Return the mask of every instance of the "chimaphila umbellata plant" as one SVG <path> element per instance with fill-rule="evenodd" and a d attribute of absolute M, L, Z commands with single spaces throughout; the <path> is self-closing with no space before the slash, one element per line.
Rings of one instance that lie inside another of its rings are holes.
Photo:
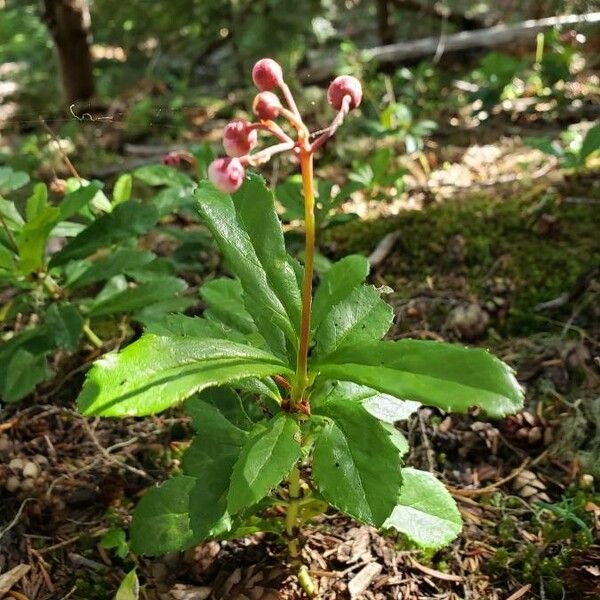
<path fill-rule="evenodd" d="M 202 319 L 175 314 L 150 327 L 141 338 L 120 352 L 104 356 L 90 370 L 78 403 L 86 415 L 141 416 L 159 412 L 184 400 L 197 435 L 182 459 L 182 473 L 147 491 L 137 506 L 131 527 L 132 549 L 154 555 L 187 548 L 208 538 L 233 538 L 257 531 L 271 531 L 286 540 L 291 560 L 299 565 L 302 546 L 301 526 L 331 506 L 366 524 L 400 531 L 421 547 L 438 547 L 452 540 L 462 528 L 459 513 L 448 491 L 429 473 L 402 466 L 409 445 L 392 423 L 405 418 L 422 403 L 461 413 L 476 405 L 495 418 L 515 411 L 522 405 L 522 392 L 509 367 L 483 350 L 444 343 L 412 340 L 382 341 L 394 316 L 376 288 L 364 283 L 369 265 L 363 256 L 348 256 L 333 265 L 322 277 L 313 297 L 313 264 L 315 245 L 313 157 L 361 101 L 361 85 L 354 77 L 340 76 L 329 85 L 328 102 L 338 113 L 328 128 L 314 135 L 308 131 L 277 62 L 264 58 L 253 68 L 253 79 L 260 91 L 252 105 L 259 122 L 233 121 L 223 131 L 227 157 L 214 160 L 196 191 L 197 207 L 235 277 L 210 280 L 200 291 L 207 308 Z M 258 176 L 246 173 L 246 167 L 257 167 L 282 151 L 297 155 L 303 180 L 305 212 L 305 246 L 303 266 L 287 253 L 272 194 Z M 255 152 L 259 132 L 266 132 L 278 140 L 271 146 Z M 312 590 L 305 568 L 299 572 L 306 591 Z M 287 107 L 273 91 L 279 89 Z M 287 122 L 285 130 L 275 119 Z"/>

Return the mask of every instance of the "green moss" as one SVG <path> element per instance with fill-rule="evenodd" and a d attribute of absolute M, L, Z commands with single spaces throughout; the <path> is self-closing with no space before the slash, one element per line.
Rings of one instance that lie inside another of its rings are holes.
<path fill-rule="evenodd" d="M 598 208 L 593 204 L 575 204 L 562 202 L 558 197 L 544 196 L 526 200 L 515 198 L 506 200 L 487 196 L 433 205 L 421 211 L 406 212 L 394 218 L 371 221 L 354 222 L 327 230 L 323 238 L 324 248 L 336 257 L 351 253 L 369 254 L 386 233 L 399 230 L 401 237 L 382 269 L 385 281 L 405 297 L 423 286 L 427 276 L 433 277 L 435 285 L 444 280 L 456 281 L 456 276 L 465 277 L 468 291 L 478 295 L 485 295 L 485 286 L 490 276 L 507 278 L 515 286 L 511 296 L 511 310 L 505 324 L 505 334 L 527 334 L 546 329 L 548 323 L 533 310 L 538 303 L 552 299 L 572 287 L 578 276 L 595 266 L 600 252 Z M 453 263 L 447 250 L 449 240 L 456 235 L 462 236 L 467 244 L 464 262 Z M 539 219 L 555 220 L 550 232 L 544 230 Z"/>

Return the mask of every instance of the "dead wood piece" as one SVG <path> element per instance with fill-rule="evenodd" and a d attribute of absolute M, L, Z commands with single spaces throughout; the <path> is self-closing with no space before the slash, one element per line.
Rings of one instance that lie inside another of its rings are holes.
<path fill-rule="evenodd" d="M 368 261 L 372 269 L 374 269 L 380 266 L 385 260 L 391 252 L 395 244 L 400 239 L 401 233 L 398 231 L 394 231 L 384 236 L 373 251 L 368 257 Z"/>
<path fill-rule="evenodd" d="M 381 564 L 377 563 L 370 563 L 358 572 L 350 581 L 348 585 L 348 590 L 352 599 L 356 598 L 363 594 L 368 589 L 372 582 L 381 572 L 383 568 Z"/>
<path fill-rule="evenodd" d="M 364 50 L 361 57 L 364 62 L 395 63 L 413 60 L 428 56 L 439 54 L 441 49 L 443 53 L 455 52 L 479 48 L 486 48 L 512 44 L 532 39 L 540 32 L 556 27 L 600 23 L 600 11 L 591 13 L 566 15 L 526 21 L 513 25 L 497 25 L 492 27 L 443 36 L 433 36 L 416 40 L 380 46 Z M 338 60 L 329 58 L 300 73 L 301 80 L 313 83 L 327 79 L 335 73 Z"/>
<path fill-rule="evenodd" d="M 20 564 L 4 574 L 0 575 L 0 598 L 1 598 L 10 591 L 13 586 L 28 573 L 31 568 L 30 565 Z"/>

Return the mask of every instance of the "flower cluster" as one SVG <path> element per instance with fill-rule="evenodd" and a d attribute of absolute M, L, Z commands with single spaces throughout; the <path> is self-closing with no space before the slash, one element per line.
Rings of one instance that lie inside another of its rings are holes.
<path fill-rule="evenodd" d="M 269 58 L 263 58 L 255 64 L 252 71 L 253 82 L 260 91 L 253 101 L 252 109 L 259 121 L 252 123 L 243 119 L 238 119 L 228 123 L 223 132 L 223 146 L 227 156 L 215 159 L 208 167 L 208 177 L 216 188 L 226 193 L 233 193 L 243 184 L 246 166 L 258 166 L 268 161 L 273 155 L 287 151 L 313 153 L 331 138 L 350 110 L 357 108 L 362 101 L 362 90 L 360 82 L 352 76 L 339 76 L 331 82 L 327 95 L 328 103 L 339 112 L 328 128 L 314 134 L 310 133 L 303 121 L 291 92 L 284 80 L 281 66 L 275 61 Z M 277 139 L 278 143 L 257 152 L 252 153 L 258 143 L 258 131 L 265 131 Z M 296 133 L 295 140 L 274 120 L 280 117 L 285 119 Z M 280 91 L 286 106 L 282 102 L 274 90 Z"/>

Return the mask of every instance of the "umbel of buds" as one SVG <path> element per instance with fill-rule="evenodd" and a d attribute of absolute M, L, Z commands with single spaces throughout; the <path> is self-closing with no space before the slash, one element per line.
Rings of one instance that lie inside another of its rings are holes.
<path fill-rule="evenodd" d="M 330 84 L 327 95 L 329 104 L 338 112 L 329 127 L 314 134 L 310 133 L 303 121 L 291 92 L 284 80 L 281 66 L 274 59 L 264 58 L 255 64 L 252 71 L 253 82 L 260 91 L 253 101 L 252 109 L 259 121 L 254 123 L 241 119 L 233 120 L 223 130 L 223 144 L 227 158 L 218 158 L 210 164 L 207 175 L 215 187 L 224 193 L 233 193 L 241 186 L 245 177 L 245 166 L 260 166 L 278 153 L 291 151 L 299 155 L 312 156 L 327 140 L 331 138 L 350 110 L 357 108 L 362 101 L 362 90 L 360 82 L 352 76 L 339 76 Z M 258 131 L 264 131 L 276 138 L 277 143 L 256 152 L 252 152 L 258 144 Z M 293 137 L 274 120 L 282 118 L 296 135 Z M 282 99 L 275 93 L 276 89 L 280 92 Z"/>

